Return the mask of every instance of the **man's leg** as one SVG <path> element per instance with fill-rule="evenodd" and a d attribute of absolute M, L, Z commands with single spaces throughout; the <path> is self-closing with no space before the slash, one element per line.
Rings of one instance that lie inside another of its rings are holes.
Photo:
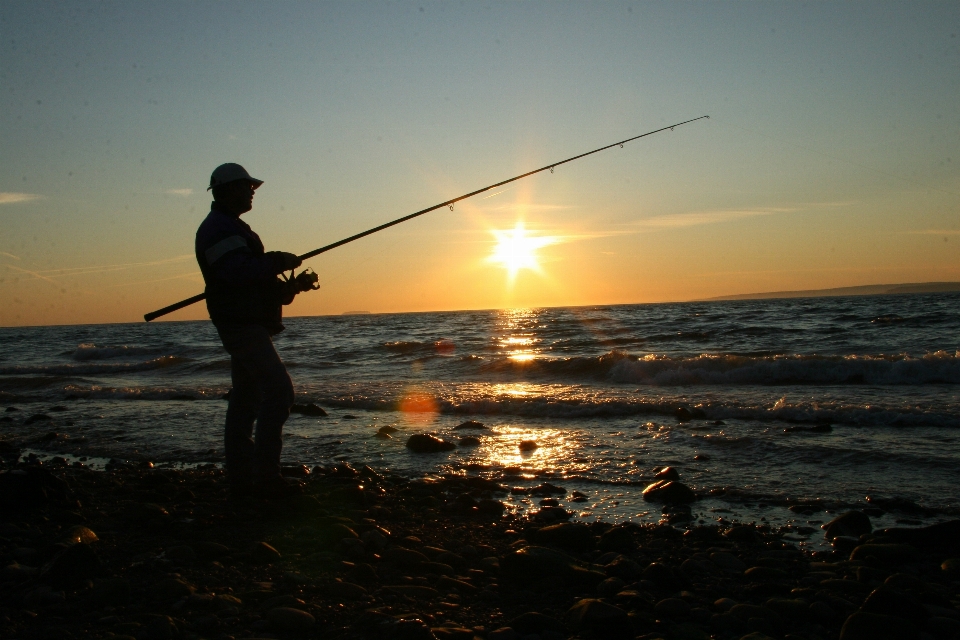
<path fill-rule="evenodd" d="M 252 437 L 253 425 L 261 405 L 261 391 L 254 376 L 249 373 L 240 356 L 231 356 L 232 387 L 227 411 L 224 438 L 225 455 L 228 479 L 231 485 L 242 491 L 246 486 L 252 485 L 256 477 L 255 454 L 255 445 Z"/>
<path fill-rule="evenodd" d="M 221 336 L 233 359 L 242 370 L 246 380 L 251 380 L 255 384 L 260 400 L 257 422 L 253 463 L 254 470 L 260 481 L 275 481 L 281 478 L 279 459 L 282 447 L 282 428 L 289 415 L 294 399 L 292 382 L 274 347 L 267 330 L 259 325 L 245 325 L 229 332 L 221 331 Z M 245 435 L 249 439 L 249 430 Z"/>
<path fill-rule="evenodd" d="M 261 374 L 258 378 L 263 399 L 257 419 L 255 460 L 257 473 L 262 481 L 281 479 L 280 457 L 282 448 L 282 430 L 294 402 L 294 392 L 292 382 L 266 331 L 264 330 L 265 339 L 259 352 L 258 364 Z"/>

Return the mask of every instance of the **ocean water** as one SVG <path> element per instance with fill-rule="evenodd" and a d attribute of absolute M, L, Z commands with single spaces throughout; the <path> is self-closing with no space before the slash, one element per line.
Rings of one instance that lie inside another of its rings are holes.
<path fill-rule="evenodd" d="M 587 501 L 565 504 L 583 519 L 657 521 L 664 517 L 658 504 L 644 502 L 640 494 L 658 468 L 671 464 L 703 498 L 692 506 L 693 521 L 743 520 L 788 527 L 795 542 L 816 547 L 823 540 L 817 527 L 839 509 L 872 507 L 876 526 L 926 524 L 960 515 L 960 294 L 909 295 L 290 318 L 275 343 L 292 376 L 300 403 L 314 402 L 328 410 L 329 417 L 292 416 L 285 428 L 284 461 L 311 465 L 346 460 L 416 477 L 452 473 L 484 475 L 512 486 L 531 486 L 547 481 L 587 495 Z M 178 464 L 222 462 L 221 434 L 229 385 L 229 359 L 207 321 L 0 329 L 0 430 L 42 455 L 67 454 L 94 462 L 108 458 Z M 479 444 L 440 454 L 414 454 L 403 446 L 410 434 L 429 431 L 455 441 L 465 433 L 452 428 L 468 419 L 485 423 Z M 538 499 L 513 494 L 510 509 L 536 510 Z M 374 436 L 385 425 L 399 429 L 388 439 Z M 519 452 L 521 440 L 536 440 L 536 451 Z M 787 507 L 817 501 L 805 514 Z"/>

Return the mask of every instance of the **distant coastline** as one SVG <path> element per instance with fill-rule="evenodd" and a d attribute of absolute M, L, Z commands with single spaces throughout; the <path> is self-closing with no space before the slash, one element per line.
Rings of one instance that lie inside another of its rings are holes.
<path fill-rule="evenodd" d="M 903 294 L 938 293 L 960 292 L 960 282 L 929 282 L 921 283 L 882 284 L 810 290 L 780 291 L 730 295 L 703 299 L 703 301 L 748 300 L 788 298 L 857 296 Z"/>
<path fill-rule="evenodd" d="M 372 313 L 370 311 L 362 310 L 353 310 L 351 311 L 346 311 L 341 313 L 340 315 L 368 315 Z"/>

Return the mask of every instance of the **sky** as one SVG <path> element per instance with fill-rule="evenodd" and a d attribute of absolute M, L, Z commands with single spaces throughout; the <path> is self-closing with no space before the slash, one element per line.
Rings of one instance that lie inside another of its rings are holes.
<path fill-rule="evenodd" d="M 514 183 L 311 259 L 305 264 L 319 273 L 321 290 L 299 296 L 285 315 L 303 315 L 634 303 L 699 299 L 732 294 L 888 283 L 960 280 L 960 4 L 956 2 L 320 2 L 0 2 L 0 326 L 141 321 L 143 314 L 204 290 L 193 252 L 194 234 L 210 207 L 209 174 L 221 162 L 239 162 L 264 183 L 245 219 L 270 249 L 302 253 L 500 180 L 640 133 L 704 115 L 710 116 Z M 531 250 L 512 262 L 501 254 L 519 224 Z M 207 318 L 203 303 L 167 316 L 172 320 Z"/>

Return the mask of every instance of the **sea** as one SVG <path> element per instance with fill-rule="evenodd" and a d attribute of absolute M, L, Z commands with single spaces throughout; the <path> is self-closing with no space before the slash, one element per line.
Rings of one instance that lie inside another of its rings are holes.
<path fill-rule="evenodd" d="M 676 303 L 286 318 L 275 344 L 293 379 L 299 404 L 316 403 L 328 416 L 292 415 L 285 427 L 283 464 L 328 465 L 341 461 L 415 478 L 476 474 L 512 487 L 561 486 L 569 493 L 559 501 L 579 520 L 670 522 L 676 527 L 734 522 L 767 523 L 801 546 L 818 549 L 825 544 L 820 526 L 845 509 L 867 509 L 875 527 L 917 526 L 960 517 L 960 294 L 915 294 L 905 295 Z M 229 359 L 208 321 L 0 328 L 0 433 L 21 443 L 41 462 L 55 456 L 97 468 L 108 461 L 175 466 L 222 464 L 222 433 L 230 381 Z M 666 465 L 700 496 L 687 513 L 645 501 L 641 492 Z M 449 453 L 414 453 L 404 445 L 415 433 L 431 433 L 459 445 Z M 516 492 L 504 498 L 513 513 L 537 511 L 540 498 Z M 482 431 L 454 428 L 470 419 L 484 424 Z M 532 440 L 537 448 L 521 452 L 519 443 Z M 476 435 L 480 442 L 459 442 L 466 435 Z"/>

